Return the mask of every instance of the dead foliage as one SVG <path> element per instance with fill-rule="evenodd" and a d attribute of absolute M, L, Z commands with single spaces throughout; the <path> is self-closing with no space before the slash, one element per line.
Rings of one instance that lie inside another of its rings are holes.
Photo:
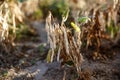
<path fill-rule="evenodd" d="M 14 40 L 17 27 L 16 29 L 16 20 L 20 21 L 21 23 L 23 15 L 19 7 L 18 6 L 17 2 L 13 1 L 9 1 L 5 0 L 1 3 L 0 8 L 0 38 L 1 40 L 0 41 L 8 40 L 9 42 L 9 40 L 12 41 Z M 10 33 L 12 33 L 12 34 L 11 38 L 10 35 L 9 37 Z"/>
<path fill-rule="evenodd" d="M 80 50 L 81 48 L 83 49 L 84 47 L 81 47 L 84 43 L 87 51 L 89 47 L 94 47 L 93 56 L 94 59 L 97 59 L 97 57 L 106 59 L 108 54 L 109 55 L 113 56 L 114 54 L 115 53 L 111 50 L 112 46 L 118 39 L 116 39 L 119 34 L 120 28 L 118 16 L 120 16 L 119 14 L 120 6 L 119 6 L 120 4 L 118 0 L 114 0 L 113 2 L 114 3 L 109 5 L 105 8 L 102 7 L 104 6 L 100 6 L 96 8 L 92 8 L 91 10 L 86 13 L 88 13 L 87 16 L 89 20 L 86 22 L 85 18 L 81 20 L 83 20 L 83 22 L 77 23 L 75 24 L 71 22 L 71 26 L 73 27 L 75 31 L 74 34 L 72 32 L 70 27 L 68 30 L 68 26 L 66 26 L 64 22 L 65 22 L 68 16 L 67 17 L 63 17 L 61 24 L 56 23 L 53 18 L 52 14 L 50 12 L 46 20 L 46 28 L 48 36 L 48 42 L 50 45 L 50 49 L 48 52 L 47 61 L 50 62 L 54 61 L 55 56 L 58 58 L 55 58 L 63 64 L 67 63 L 71 61 L 72 61 L 77 70 L 78 74 L 81 74 L 82 77 L 80 66 L 83 60 Z M 105 54 L 109 51 L 111 54 L 112 52 L 112 55 L 108 53 L 107 55 Z M 110 47 L 104 45 L 110 45 L 109 43 L 111 43 L 111 45 Z M 102 42 L 106 42 L 106 44 L 105 44 Z M 80 21 L 76 21 L 74 22 L 78 22 Z M 77 26 L 79 23 L 79 27 Z M 76 17 L 75 20 L 77 20 Z M 85 76 L 84 73 L 83 76 Z"/>
<path fill-rule="evenodd" d="M 83 26 L 81 27 L 82 33 L 82 43 L 85 44 L 86 48 L 87 51 L 89 47 L 94 47 L 93 56 L 96 55 L 100 55 L 99 57 L 103 55 L 103 56 L 107 57 L 104 55 L 103 54 L 104 51 L 106 53 L 107 50 L 110 50 L 113 55 L 114 53 L 111 49 L 113 44 L 115 43 L 119 40 L 118 35 L 119 37 L 119 32 L 120 28 L 118 16 L 120 16 L 119 13 L 120 4 L 118 0 L 114 0 L 113 4 L 109 5 L 105 8 L 102 7 L 104 6 L 100 6 L 96 8 L 92 8 L 87 14 L 87 15 L 90 19 L 91 20 L 86 23 L 80 26 Z M 105 45 L 109 45 L 110 42 L 111 44 L 110 48 L 109 46 L 105 46 Z"/>
<path fill-rule="evenodd" d="M 59 24 L 54 22 L 53 19 L 52 15 L 49 11 L 49 14 L 46 20 L 46 28 L 48 35 L 48 41 L 50 45 L 50 50 L 48 52 L 47 61 L 49 62 L 53 62 L 54 59 L 56 55 L 57 59 L 57 61 L 61 62 L 62 65 L 66 63 L 68 63 L 70 65 L 74 65 L 76 67 L 78 74 L 81 74 L 81 70 L 80 66 L 83 61 L 83 57 L 80 52 L 81 45 L 81 41 L 80 37 L 81 31 L 79 31 L 75 32 L 75 35 L 73 35 L 71 31 L 66 27 L 64 23 L 67 19 L 68 16 L 64 17 L 63 18 L 63 19 L 60 25 Z M 74 63 L 72 64 L 69 63 Z"/>

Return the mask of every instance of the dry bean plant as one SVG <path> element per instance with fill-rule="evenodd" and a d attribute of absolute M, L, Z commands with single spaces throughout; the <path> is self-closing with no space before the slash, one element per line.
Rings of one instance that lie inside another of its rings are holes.
<path fill-rule="evenodd" d="M 71 31 L 72 30 L 70 30 L 66 27 L 64 23 L 67 20 L 68 14 L 67 12 L 67 16 L 63 17 L 61 24 L 60 26 L 59 24 L 54 22 L 51 12 L 49 12 L 49 14 L 46 20 L 46 28 L 48 36 L 48 41 L 50 45 L 50 49 L 48 53 L 47 60 L 49 62 L 53 62 L 54 58 L 55 60 L 55 56 L 57 57 L 57 61 L 61 62 L 61 64 L 64 64 L 68 62 L 73 62 L 73 65 L 76 67 L 78 74 L 81 74 L 81 70 L 80 66 L 83 61 L 83 57 L 80 52 L 81 44 L 81 39 L 80 34 L 81 36 L 81 32 L 80 28 L 76 27 L 78 26 L 73 23 L 71 23 L 76 30 L 75 31 L 74 36 Z"/>
<path fill-rule="evenodd" d="M 15 0 L 1 0 L 0 3 L 0 45 L 4 45 L 3 48 L 4 48 L 8 46 L 4 44 L 7 43 L 12 43 L 14 41 L 16 34 L 16 29 L 17 31 L 16 25 L 16 21 L 22 22 L 23 13 L 21 11 L 18 5 L 18 2 Z M 6 49 L 7 51 L 7 48 Z"/>
<path fill-rule="evenodd" d="M 89 46 L 95 47 L 94 48 L 94 52 L 93 52 L 96 57 L 98 57 L 98 55 L 101 56 L 103 55 L 99 54 L 103 51 L 103 48 L 106 49 L 109 47 L 109 49 L 113 46 L 111 45 L 112 46 L 107 46 L 103 45 L 103 41 L 106 45 L 109 45 L 104 42 L 110 42 L 114 44 L 115 43 L 119 40 L 119 32 L 120 30 L 119 19 L 120 3 L 118 0 L 114 0 L 113 3 L 114 4 L 109 5 L 105 8 L 102 7 L 104 6 L 96 6 L 99 8 L 93 8 L 88 12 L 86 13 L 88 13 L 87 16 L 90 20 L 87 23 L 83 24 L 81 28 L 82 32 L 82 43 L 86 43 L 85 44 L 87 50 Z M 101 49 L 102 47 L 102 51 Z"/>

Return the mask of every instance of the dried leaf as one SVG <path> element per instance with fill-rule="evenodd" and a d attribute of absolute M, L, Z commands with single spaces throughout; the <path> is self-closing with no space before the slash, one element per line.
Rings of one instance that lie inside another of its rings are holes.
<path fill-rule="evenodd" d="M 64 35 L 64 42 L 66 50 L 66 53 L 69 54 L 69 46 L 68 39 L 67 35 L 66 30 L 63 26 L 62 28 Z"/>
<path fill-rule="evenodd" d="M 49 64 L 51 61 L 52 50 L 50 49 L 48 52 L 46 59 Z"/>

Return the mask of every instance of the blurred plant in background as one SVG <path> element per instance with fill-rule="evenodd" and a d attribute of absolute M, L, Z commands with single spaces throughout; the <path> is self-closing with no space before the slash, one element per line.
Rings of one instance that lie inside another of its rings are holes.
<path fill-rule="evenodd" d="M 10 41 L 8 40 L 12 41 L 15 39 L 16 33 L 15 35 L 16 32 L 16 28 L 17 30 L 16 25 L 16 21 L 22 22 L 23 18 L 22 20 L 23 17 L 23 14 L 20 9 L 16 0 L 3 0 L 1 1 L 0 2 L 1 2 L 0 7 L 0 40 L 3 41 L 5 40 Z M 11 35 L 12 34 L 11 38 L 9 35 Z M 11 33 L 11 34 L 8 33 L 12 32 Z"/>
<path fill-rule="evenodd" d="M 66 0 L 40 0 L 39 5 L 39 6 L 42 10 L 44 14 L 45 12 L 44 19 L 46 16 L 46 12 L 47 14 L 49 10 L 50 11 L 52 12 L 54 17 L 56 17 L 60 20 L 63 20 L 61 18 L 62 16 L 61 15 L 63 14 L 64 10 L 68 9 L 69 8 L 68 4 Z"/>
<path fill-rule="evenodd" d="M 10 52 L 14 50 L 16 48 L 13 48 L 14 44 L 14 41 L 16 37 L 16 29 L 17 31 L 18 27 L 16 27 L 17 23 L 21 23 L 23 20 L 24 15 L 22 11 L 20 10 L 19 3 L 15 0 L 4 0 L 0 1 L 0 55 L 2 55 L 7 54 L 4 56 L 7 56 Z"/>
<path fill-rule="evenodd" d="M 21 9 L 24 12 L 24 15 L 26 16 L 26 19 L 28 19 L 28 20 L 39 20 L 43 18 L 43 12 L 39 6 L 39 2 L 40 2 L 40 0 L 25 0 L 25 1 L 22 1 L 20 0 L 21 3 Z M 32 6 L 31 5 L 32 5 Z M 31 6 L 31 7 L 30 6 Z"/>

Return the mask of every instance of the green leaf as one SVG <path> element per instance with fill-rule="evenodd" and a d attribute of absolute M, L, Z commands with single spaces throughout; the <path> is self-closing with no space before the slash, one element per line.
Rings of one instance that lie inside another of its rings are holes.
<path fill-rule="evenodd" d="M 85 23 L 92 20 L 88 17 L 80 17 L 79 19 L 78 17 L 78 22 L 83 23 Z"/>

